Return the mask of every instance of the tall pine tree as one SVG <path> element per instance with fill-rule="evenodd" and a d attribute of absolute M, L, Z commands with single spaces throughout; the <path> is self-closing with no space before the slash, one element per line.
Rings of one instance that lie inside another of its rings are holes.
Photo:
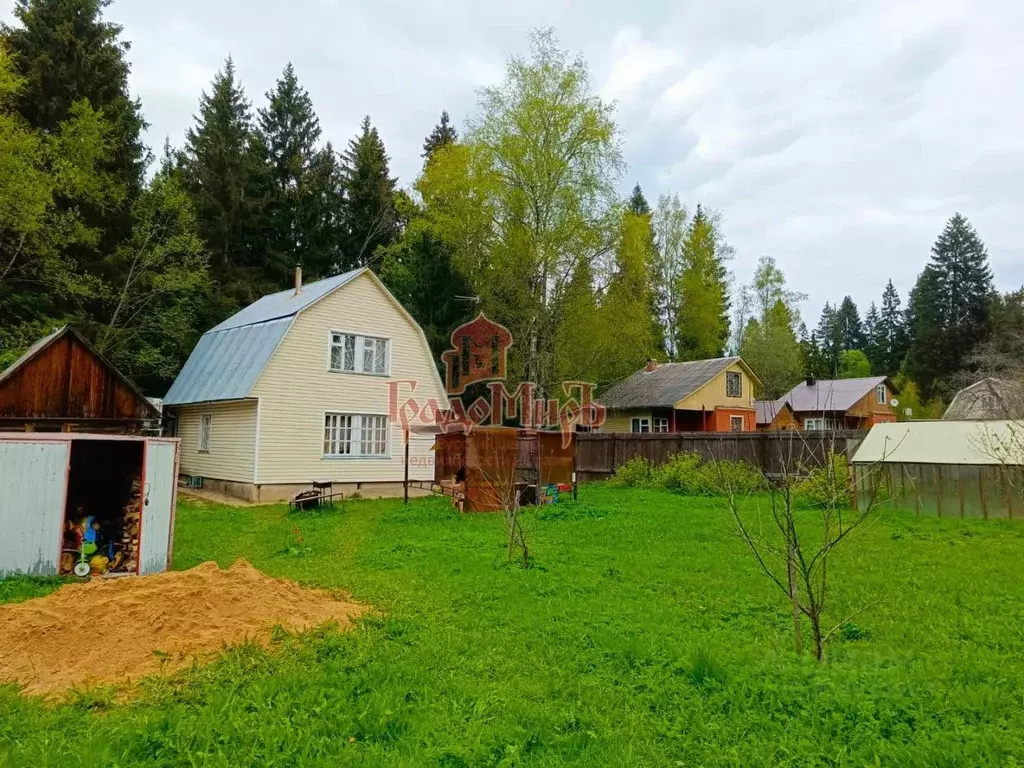
<path fill-rule="evenodd" d="M 380 136 L 367 115 L 362 122 L 359 135 L 352 139 L 343 155 L 343 169 L 347 199 L 346 216 L 349 242 L 345 253 L 346 267 L 369 266 L 376 270 L 380 265 L 376 254 L 378 247 L 387 247 L 395 241 L 399 232 L 399 223 L 394 200 L 396 181 L 389 173 L 389 160 Z"/>

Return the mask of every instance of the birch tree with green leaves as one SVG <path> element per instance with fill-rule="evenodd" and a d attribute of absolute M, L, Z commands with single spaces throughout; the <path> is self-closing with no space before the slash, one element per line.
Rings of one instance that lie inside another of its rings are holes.
<path fill-rule="evenodd" d="M 479 293 L 481 309 L 512 332 L 515 342 L 509 352 L 509 379 L 536 381 L 553 390 L 556 382 L 555 342 L 567 287 L 581 264 L 590 268 L 597 281 L 607 283 L 613 270 L 610 257 L 617 239 L 621 206 L 615 189 L 623 167 L 613 107 L 594 93 L 583 58 L 569 58 L 550 29 L 532 33 L 529 56 L 510 58 L 502 84 L 481 90 L 478 116 L 470 122 L 463 143 L 437 149 L 418 184 L 427 215 L 445 241 L 455 246 L 459 265 Z"/>

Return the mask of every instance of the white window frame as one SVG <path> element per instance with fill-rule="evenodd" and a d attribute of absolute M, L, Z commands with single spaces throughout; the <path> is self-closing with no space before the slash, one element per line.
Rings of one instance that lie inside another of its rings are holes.
<path fill-rule="evenodd" d="M 638 434 L 646 434 L 650 432 L 650 418 L 634 417 L 631 420 L 631 433 Z"/>
<path fill-rule="evenodd" d="M 877 404 L 881 405 L 885 405 L 887 401 L 887 396 L 886 387 L 884 383 L 883 383 L 876 386 L 876 398 Z"/>
<path fill-rule="evenodd" d="M 669 433 L 669 417 L 652 417 L 652 433 Z"/>
<path fill-rule="evenodd" d="M 839 424 L 838 420 L 832 418 L 816 417 L 804 419 L 804 431 L 826 431 L 830 430 L 835 431 L 839 429 Z"/>
<path fill-rule="evenodd" d="M 745 431 L 745 420 L 743 416 L 734 415 L 730 415 L 730 432 L 741 432 Z M 739 427 L 735 428 L 738 422 Z"/>
<path fill-rule="evenodd" d="M 390 420 L 386 414 L 372 413 L 362 414 L 339 411 L 325 411 L 322 423 L 322 458 L 331 460 L 346 459 L 390 459 L 391 429 Z M 377 443 L 383 442 L 383 452 L 378 453 L 363 452 L 365 432 L 371 429 L 376 430 Z M 330 422 L 331 418 L 348 420 L 347 424 Z M 347 430 L 347 441 L 343 443 L 341 435 Z M 374 424 L 368 424 L 370 420 L 383 420 Z M 341 451 L 342 447 L 347 447 L 347 451 Z"/>
<path fill-rule="evenodd" d="M 384 377 L 390 376 L 392 341 L 391 337 L 372 334 L 335 330 L 330 330 L 328 334 L 327 367 L 328 372 L 334 373 L 353 374 Z M 384 343 L 383 371 L 367 370 L 365 365 L 366 345 L 368 341 L 380 342 Z M 342 350 L 342 367 L 345 362 L 345 347 L 347 338 L 351 338 L 353 346 L 353 368 L 335 367 L 333 352 L 337 346 Z"/>
<path fill-rule="evenodd" d="M 210 449 L 212 441 L 212 431 L 213 413 L 200 413 L 199 426 L 197 444 L 197 453 L 210 453 Z"/>
<path fill-rule="evenodd" d="M 726 397 L 739 399 L 743 397 L 743 381 L 742 374 L 737 371 L 726 371 Z M 730 394 L 729 389 L 729 380 L 734 380 L 738 381 L 738 394 Z"/>

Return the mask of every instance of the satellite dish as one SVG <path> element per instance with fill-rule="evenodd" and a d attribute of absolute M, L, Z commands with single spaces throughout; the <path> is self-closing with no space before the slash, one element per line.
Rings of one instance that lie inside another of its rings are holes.
<path fill-rule="evenodd" d="M 894 399 L 891 399 L 890 403 L 893 408 L 895 408 L 899 406 L 899 402 L 896 398 L 892 398 Z"/>

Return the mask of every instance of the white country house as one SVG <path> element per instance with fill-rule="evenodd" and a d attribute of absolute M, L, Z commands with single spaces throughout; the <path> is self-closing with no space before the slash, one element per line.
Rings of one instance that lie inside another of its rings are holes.
<path fill-rule="evenodd" d="M 336 491 L 381 495 L 401 492 L 404 469 L 403 431 L 390 412 L 390 383 L 415 381 L 418 402 L 432 398 L 444 409 L 449 408 L 444 388 L 422 329 L 369 268 L 363 268 L 305 285 L 296 269 L 295 288 L 265 296 L 204 334 L 163 401 L 176 420 L 176 434 L 181 440 L 181 473 L 203 479 L 203 486 L 251 501 L 279 501 L 317 481 L 333 481 Z M 432 480 L 433 436 L 413 433 L 409 447 L 410 479 Z M 401 387 L 407 398 L 408 384 Z"/>

